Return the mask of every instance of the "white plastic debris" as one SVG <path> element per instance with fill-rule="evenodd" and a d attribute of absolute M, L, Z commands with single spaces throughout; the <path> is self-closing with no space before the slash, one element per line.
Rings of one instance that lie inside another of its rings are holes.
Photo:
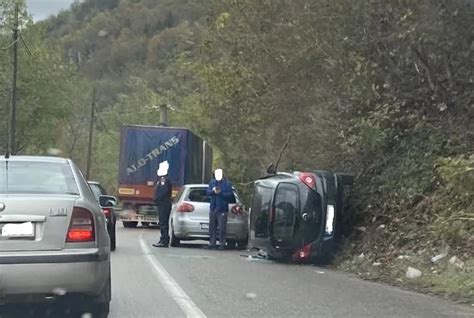
<path fill-rule="evenodd" d="M 249 299 L 255 299 L 257 297 L 256 293 L 250 292 L 248 293 L 246 293 L 246 298 Z"/>
<path fill-rule="evenodd" d="M 317 270 L 315 272 L 319 274 L 323 274 L 326 272 Z"/>
<path fill-rule="evenodd" d="M 58 287 L 58 288 L 53 289 L 52 293 L 59 296 L 63 296 L 67 294 L 67 293 L 66 289 Z"/>
<path fill-rule="evenodd" d="M 379 262 L 374 262 L 372 265 L 376 267 L 383 265 Z"/>
<path fill-rule="evenodd" d="M 421 277 L 422 273 L 421 271 L 415 268 L 409 267 L 408 268 L 406 273 L 406 277 L 410 279 L 415 279 Z"/>
<path fill-rule="evenodd" d="M 444 252 L 445 253 L 442 253 L 438 255 L 432 257 L 431 260 L 432 263 L 436 263 L 441 260 L 448 256 L 448 253 Z"/>

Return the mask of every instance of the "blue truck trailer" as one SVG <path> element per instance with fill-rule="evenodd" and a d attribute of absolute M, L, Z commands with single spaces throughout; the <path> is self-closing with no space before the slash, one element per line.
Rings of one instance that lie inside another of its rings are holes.
<path fill-rule="evenodd" d="M 157 222 L 157 212 L 153 202 L 154 191 L 158 177 L 157 170 L 160 162 L 169 161 L 169 177 L 173 186 L 173 195 L 174 197 L 184 184 L 199 183 L 208 183 L 212 173 L 212 149 L 208 143 L 186 128 L 155 126 L 123 125 L 121 131 L 121 140 L 118 182 L 118 196 L 124 211 L 119 215 L 125 227 L 136 227 L 140 221 L 145 226 Z"/>

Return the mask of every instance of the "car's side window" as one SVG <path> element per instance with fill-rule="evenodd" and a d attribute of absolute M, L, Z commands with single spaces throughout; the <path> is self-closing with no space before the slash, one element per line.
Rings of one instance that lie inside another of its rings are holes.
<path fill-rule="evenodd" d="M 252 221 L 251 223 L 255 228 L 251 230 L 254 231 L 256 238 L 265 238 L 269 236 L 269 226 L 270 218 L 271 202 L 273 194 L 273 188 L 267 187 L 260 185 L 256 185 L 254 192 L 251 211 L 252 211 L 251 216 Z"/>

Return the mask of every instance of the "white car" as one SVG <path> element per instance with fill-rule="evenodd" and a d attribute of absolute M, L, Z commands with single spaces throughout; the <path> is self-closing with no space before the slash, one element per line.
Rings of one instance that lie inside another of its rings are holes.
<path fill-rule="evenodd" d="M 170 219 L 170 228 L 171 246 L 179 246 L 182 240 L 209 240 L 209 223 L 210 199 L 206 193 L 208 186 L 207 184 L 191 184 L 183 186 L 177 195 L 173 204 Z M 237 244 L 237 248 L 242 249 L 246 248 L 248 241 L 248 214 L 242 204 L 235 190 L 234 191 L 237 203 L 229 205 L 229 209 L 227 221 L 227 242 L 228 246 L 233 247 Z"/>

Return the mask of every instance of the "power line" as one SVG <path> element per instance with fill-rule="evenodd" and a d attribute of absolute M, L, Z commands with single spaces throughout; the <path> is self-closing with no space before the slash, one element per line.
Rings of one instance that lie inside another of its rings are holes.
<path fill-rule="evenodd" d="M 104 120 L 102 118 L 101 114 L 97 108 L 98 107 L 95 107 L 96 113 L 98 118 L 101 125 L 105 131 L 110 137 L 116 141 L 120 140 L 118 138 L 112 134 L 105 124 Z"/>

